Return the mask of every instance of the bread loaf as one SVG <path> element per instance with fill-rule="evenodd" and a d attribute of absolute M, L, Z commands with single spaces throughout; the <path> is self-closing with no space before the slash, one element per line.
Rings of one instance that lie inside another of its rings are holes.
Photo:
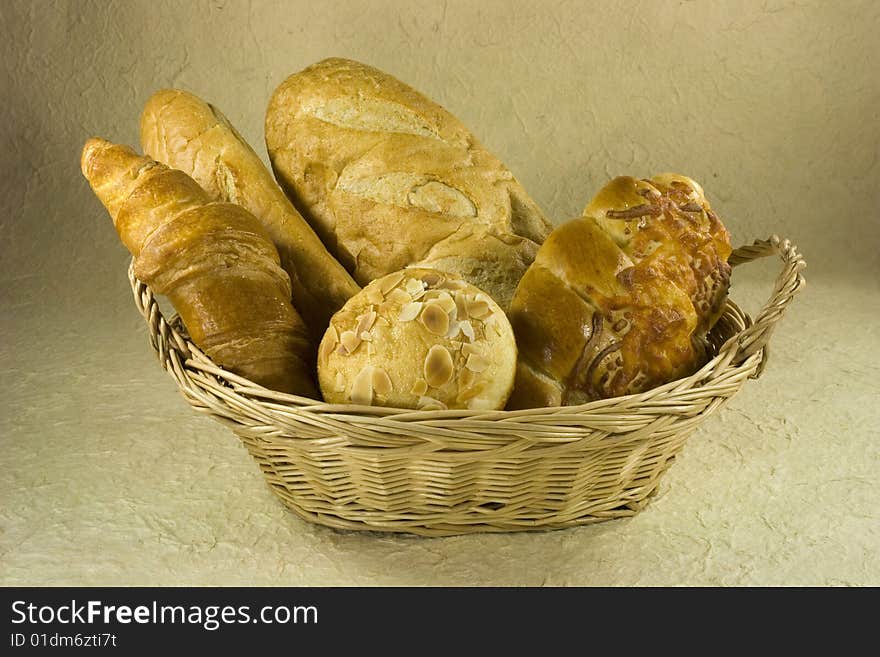
<path fill-rule="evenodd" d="M 324 60 L 287 78 L 273 93 L 266 115 L 266 141 L 270 160 L 279 183 L 331 250 L 361 285 L 410 265 L 441 267 L 483 287 L 505 310 L 517 283 L 551 226 L 511 172 L 495 157 L 448 111 L 395 78 L 363 63 L 336 58 Z M 486 272 L 502 261 L 510 268 L 504 276 Z M 483 244 L 468 244 L 490 236 Z"/>
<path fill-rule="evenodd" d="M 519 349 L 516 383 L 508 407 L 513 409 L 577 404 L 601 398 L 640 392 L 694 372 L 707 357 L 705 336 L 723 310 L 729 284 L 729 236 L 695 182 L 683 176 L 666 174 L 645 181 L 623 176 L 612 181 L 588 204 L 584 216 L 557 227 L 541 247 L 535 260 L 518 285 L 509 313 Z"/>
<path fill-rule="evenodd" d="M 166 295 L 179 315 L 194 343 L 220 366 L 274 390 L 318 398 L 312 372 L 312 349 L 303 323 L 290 302 L 290 280 L 279 264 L 279 256 L 262 225 L 246 209 L 231 203 L 212 202 L 208 194 L 188 175 L 135 153 L 132 149 L 96 138 L 85 143 L 81 162 L 83 174 L 109 213 L 120 238 L 134 257 L 134 273 L 157 293 Z"/>
<path fill-rule="evenodd" d="M 319 383 L 325 400 L 332 403 L 350 403 L 430 410 L 453 409 L 503 409 L 512 388 L 515 373 L 516 345 L 510 324 L 500 307 L 484 293 L 457 276 L 430 269 L 408 268 L 372 281 L 335 315 L 320 345 L 318 360 Z"/>
<path fill-rule="evenodd" d="M 313 230 L 292 205 L 263 162 L 218 109 L 190 93 L 174 89 L 164 89 L 153 94 L 144 106 L 140 123 L 141 141 L 145 154 L 173 168 L 182 170 L 198 182 L 213 200 L 235 203 L 245 208 L 261 222 L 278 251 L 282 267 L 290 277 L 293 304 L 308 326 L 315 344 L 320 340 L 333 313 L 360 289 L 345 269 L 332 257 Z"/>

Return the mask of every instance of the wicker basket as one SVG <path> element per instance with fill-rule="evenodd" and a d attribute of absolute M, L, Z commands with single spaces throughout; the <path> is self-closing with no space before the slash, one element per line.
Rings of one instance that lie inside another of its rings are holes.
<path fill-rule="evenodd" d="M 739 390 L 747 379 L 759 377 L 767 361 L 767 343 L 773 329 L 804 282 L 800 271 L 805 263 L 794 245 L 775 236 L 735 250 L 729 261 L 733 266 L 778 253 L 784 265 L 770 298 L 754 322 L 732 300 L 709 337 L 716 355 L 695 374 L 640 394 L 597 401 L 578 406 L 508 411 L 419 411 L 331 404 L 271 391 L 220 369 L 191 343 L 177 320 L 166 321 L 150 289 L 128 272 L 137 304 L 149 326 L 150 340 L 164 369 L 169 372 L 191 406 L 230 427 L 259 465 L 270 487 L 285 505 L 307 520 L 341 529 L 401 532 L 431 536 L 561 528 L 633 515 L 646 506 L 659 481 L 694 429 Z"/>

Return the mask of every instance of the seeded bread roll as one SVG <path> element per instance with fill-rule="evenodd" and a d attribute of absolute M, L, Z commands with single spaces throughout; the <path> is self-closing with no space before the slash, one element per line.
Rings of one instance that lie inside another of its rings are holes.
<path fill-rule="evenodd" d="M 597 399 L 640 392 L 694 372 L 708 356 L 705 337 L 723 310 L 729 279 L 729 235 L 710 208 L 699 185 L 682 175 L 664 174 L 646 181 L 624 176 L 610 181 L 587 206 L 584 216 L 557 227 L 543 245 L 516 289 L 509 313 L 519 350 L 515 388 L 507 407 L 512 409 L 580 404 Z"/>
<path fill-rule="evenodd" d="M 349 403 L 429 410 L 450 409 L 503 409 L 511 391 L 515 374 L 517 351 L 513 332 L 505 314 L 487 294 L 457 276 L 429 269 L 407 268 L 371 282 L 334 316 L 320 344 L 318 356 L 318 378 L 323 397 L 328 403 Z"/>
<path fill-rule="evenodd" d="M 407 266 L 438 265 L 479 286 L 506 309 L 516 284 L 552 227 L 512 173 L 448 111 L 397 79 L 365 64 L 343 59 L 327 59 L 287 78 L 274 92 L 266 112 L 266 145 L 277 180 L 332 252 L 361 285 Z M 479 249 L 469 249 L 459 258 L 456 250 L 466 242 L 478 240 L 481 232 L 498 236 Z M 481 272 L 495 267 L 500 260 L 510 268 L 505 276 Z M 446 255 L 436 258 L 430 253 L 438 250 Z"/>

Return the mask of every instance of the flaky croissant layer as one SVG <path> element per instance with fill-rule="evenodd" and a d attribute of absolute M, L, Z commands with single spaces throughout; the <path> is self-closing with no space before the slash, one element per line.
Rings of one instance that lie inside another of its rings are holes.
<path fill-rule="evenodd" d="M 290 279 L 280 266 L 279 255 L 259 221 L 244 208 L 230 203 L 212 202 L 205 191 L 187 175 L 136 153 L 131 149 L 96 137 L 86 142 L 81 157 L 82 172 L 109 213 L 121 240 L 134 257 L 134 273 L 157 293 L 168 296 L 195 344 L 220 366 L 274 390 L 318 398 L 312 374 L 312 349 L 302 320 L 290 302 Z"/>

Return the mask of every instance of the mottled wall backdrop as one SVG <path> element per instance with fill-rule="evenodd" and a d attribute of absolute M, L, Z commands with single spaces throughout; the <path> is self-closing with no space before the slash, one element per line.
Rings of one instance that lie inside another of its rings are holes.
<path fill-rule="evenodd" d="M 867 262 L 877 263 L 880 151 L 880 91 L 875 68 L 880 56 L 880 4 L 875 2 L 627 1 L 618 2 L 512 1 L 394 1 L 388 0 L 211 2 L 8 1 L 0 3 L 2 93 L 0 204 L 0 280 L 5 322 L 15 321 L 8 311 L 97 310 L 120 321 L 130 317 L 124 272 L 128 257 L 80 174 L 77 161 L 83 141 L 93 135 L 137 145 L 137 119 L 144 100 L 157 88 L 179 85 L 219 105 L 264 158 L 263 113 L 271 91 L 288 74 L 331 54 L 360 59 L 389 71 L 444 104 L 508 164 L 555 222 L 577 215 L 596 189 L 610 176 L 676 170 L 700 180 L 739 244 L 774 231 L 793 236 L 810 256 L 811 275 L 855 274 Z"/>

